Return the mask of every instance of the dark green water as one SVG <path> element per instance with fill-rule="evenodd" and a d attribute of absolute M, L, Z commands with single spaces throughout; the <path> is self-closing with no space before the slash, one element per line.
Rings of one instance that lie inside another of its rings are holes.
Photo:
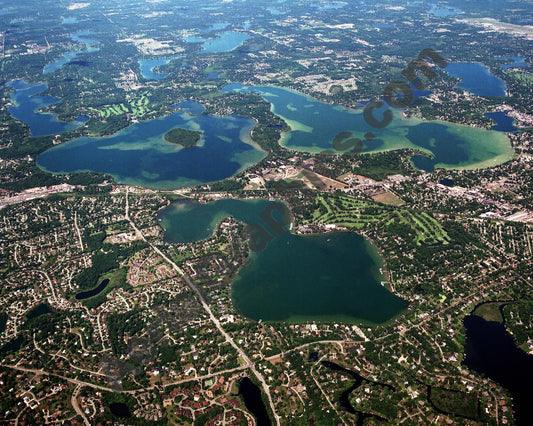
<path fill-rule="evenodd" d="M 109 283 L 110 279 L 106 278 L 96 287 L 90 290 L 78 293 L 75 295 L 76 300 L 83 300 L 97 295 L 105 289 Z"/>
<path fill-rule="evenodd" d="M 165 231 L 164 238 L 165 241 L 175 243 L 183 243 L 203 240 L 212 236 L 217 225 L 226 218 L 231 216 L 238 220 L 247 224 L 254 223 L 264 223 L 259 216 L 269 204 L 280 205 L 280 202 L 274 202 L 262 199 L 244 200 L 226 199 L 222 199 L 206 204 L 201 204 L 194 200 L 180 200 L 173 203 L 168 207 L 160 211 L 158 216 Z"/>
<path fill-rule="evenodd" d="M 0 333 L 2 333 L 5 331 L 7 323 L 8 317 L 6 313 L 2 312 L 1 314 L 0 312 Z"/>
<path fill-rule="evenodd" d="M 365 238 L 353 233 L 340 232 L 322 235 L 300 236 L 289 234 L 274 240 L 262 251 L 252 253 L 248 263 L 239 273 L 233 283 L 232 290 L 232 299 L 236 310 L 246 317 L 256 320 L 275 321 L 336 321 L 359 322 L 374 324 L 386 322 L 401 313 L 408 306 L 407 302 L 392 294 L 380 284 L 382 278 L 379 271 L 380 261 L 376 251 Z"/>
<path fill-rule="evenodd" d="M 272 423 L 268 415 L 266 407 L 262 398 L 261 389 L 251 381 L 248 377 L 244 377 L 239 384 L 239 394 L 242 395 L 246 407 L 254 416 L 257 422 L 257 426 L 270 426 Z"/>
<path fill-rule="evenodd" d="M 118 402 L 114 402 L 109 405 L 109 406 L 111 413 L 118 417 L 123 418 L 129 418 L 131 417 L 131 413 L 128 406 L 126 404 Z"/>
<path fill-rule="evenodd" d="M 48 305 L 48 304 L 44 303 L 37 306 L 30 310 L 27 314 L 27 320 L 30 320 L 34 318 L 54 312 L 52 308 Z"/>
<path fill-rule="evenodd" d="M 270 86 L 259 86 L 245 87 L 233 83 L 222 90 L 227 92 L 238 91 L 251 91 L 256 92 L 272 105 L 272 111 L 288 123 L 292 130 L 283 135 L 281 144 L 288 148 L 301 151 L 319 153 L 326 151 L 342 154 L 342 151 L 335 151 L 333 144 L 334 137 L 342 132 L 351 133 L 352 137 L 361 139 L 364 143 L 363 152 L 376 152 L 407 148 L 416 149 L 429 154 L 431 158 L 417 156 L 413 158 L 413 164 L 420 169 L 431 171 L 438 168 L 468 169 L 494 166 L 509 160 L 513 156 L 514 152 L 507 137 L 499 132 L 492 131 L 439 121 L 422 121 L 416 118 L 404 119 L 396 110 L 393 120 L 387 127 L 380 129 L 370 126 L 365 120 L 361 109 L 350 109 L 325 103 L 291 90 Z M 366 132 L 372 132 L 376 137 L 372 140 L 365 140 Z M 374 116 L 381 121 L 383 111 L 375 110 Z"/>
<path fill-rule="evenodd" d="M 466 331 L 466 350 L 463 362 L 469 369 L 474 370 L 495 381 L 507 389 L 511 393 L 513 400 L 514 419 L 517 425 L 533 425 L 533 409 L 531 403 L 533 399 L 533 389 L 531 385 L 533 381 L 533 355 L 526 353 L 516 345 L 512 335 L 507 330 L 503 324 L 497 322 L 487 321 L 480 317 L 470 314 L 465 317 L 463 321 Z M 502 307 L 499 308 L 503 316 Z"/>
<path fill-rule="evenodd" d="M 194 200 L 179 200 L 157 214 L 165 230 L 164 239 L 168 242 L 189 242 L 202 240 L 211 237 L 218 223 L 229 216 L 247 224 L 256 223 L 268 229 L 273 238 L 263 250 L 251 252 L 248 264 L 239 272 L 232 285 L 232 300 L 237 311 L 250 319 L 272 321 L 306 321 L 310 320 L 361 322 L 373 324 L 386 322 L 407 308 L 407 303 L 381 286 L 382 277 L 380 271 L 381 261 L 375 248 L 364 238 L 356 234 L 343 232 L 322 235 L 302 236 L 293 235 L 288 232 L 281 236 L 272 231 L 260 216 L 269 207 L 276 206 L 273 216 L 276 222 L 283 222 L 278 213 L 286 208 L 281 202 L 264 200 L 243 200 L 223 199 L 207 204 L 201 204 Z"/>
<path fill-rule="evenodd" d="M 11 352 L 17 352 L 22 346 L 25 342 L 23 335 L 19 334 L 16 338 L 7 343 L 0 347 L 0 359 L 1 359 L 6 355 Z"/>

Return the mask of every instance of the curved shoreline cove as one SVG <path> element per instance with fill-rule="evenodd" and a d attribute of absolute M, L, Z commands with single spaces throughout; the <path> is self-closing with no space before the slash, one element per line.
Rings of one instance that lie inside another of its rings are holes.
<path fill-rule="evenodd" d="M 83 300 L 97 295 L 101 292 L 106 288 L 110 281 L 107 277 L 96 287 L 92 289 L 85 291 L 80 292 L 75 295 L 76 300 Z"/>
<path fill-rule="evenodd" d="M 513 62 L 508 62 L 501 65 L 500 68 L 504 69 L 517 68 L 528 68 L 529 64 L 526 62 L 524 57 L 520 56 L 506 56 L 502 57 L 496 57 L 495 59 L 502 61 L 511 61 Z"/>
<path fill-rule="evenodd" d="M 244 42 L 251 37 L 246 34 L 233 31 L 219 33 L 215 38 L 206 38 L 194 36 L 186 36 L 182 38 L 189 43 L 202 43 L 202 48 L 200 53 L 223 53 L 232 51 L 243 45 Z"/>
<path fill-rule="evenodd" d="M 73 51 L 65 53 L 58 59 L 53 62 L 46 64 L 43 70 L 43 74 L 48 74 L 56 71 L 62 68 L 65 64 L 69 63 L 83 54 L 88 54 L 97 52 L 100 50 L 98 47 L 94 47 L 100 42 L 98 40 L 92 39 L 88 37 L 92 33 L 89 31 L 78 31 L 78 32 L 71 34 L 71 39 L 76 42 L 84 44 L 85 46 L 84 50 L 78 51 Z"/>
<path fill-rule="evenodd" d="M 112 175 L 117 182 L 127 184 L 162 190 L 170 190 L 222 180 L 236 174 L 265 157 L 265 153 L 251 141 L 250 132 L 254 124 L 252 120 L 234 116 L 220 117 L 201 114 L 203 108 L 195 102 L 188 101 L 177 105 L 183 109 L 161 118 L 137 123 L 110 137 L 81 137 L 51 148 L 40 155 L 37 160 L 38 166 L 46 171 L 54 173 L 70 173 L 84 171 L 90 171 Z M 165 133 L 176 128 L 203 132 L 197 147 L 184 148 L 164 141 Z"/>
<path fill-rule="evenodd" d="M 505 83 L 491 73 L 489 68 L 479 63 L 473 63 L 457 62 L 448 64 L 446 68 L 446 72 L 455 77 L 461 79 L 461 81 L 457 86 L 474 94 L 479 96 L 496 97 L 505 97 L 507 92 L 507 87 Z"/>
<path fill-rule="evenodd" d="M 57 114 L 37 112 L 39 110 L 58 103 L 60 99 L 49 96 L 36 96 L 45 91 L 48 87 L 46 83 L 31 83 L 21 79 L 8 82 L 6 85 L 12 88 L 11 99 L 13 105 L 7 108 L 12 117 L 27 124 L 29 127 L 31 135 L 35 137 L 58 134 L 75 130 L 84 125 L 89 119 L 88 117 L 79 115 L 75 121 L 68 122 L 60 121 Z"/>
<path fill-rule="evenodd" d="M 181 55 L 166 58 L 148 59 L 139 59 L 138 62 L 141 72 L 142 78 L 149 80 L 160 80 L 165 78 L 169 75 L 166 73 L 156 72 L 155 69 L 168 64 L 172 61 L 184 57 Z"/>
<path fill-rule="evenodd" d="M 504 324 L 496 321 L 488 321 L 472 312 L 462 320 L 466 330 L 466 343 L 463 363 L 468 369 L 476 371 L 498 383 L 509 391 L 513 400 L 513 408 L 516 424 L 533 424 L 533 411 L 531 404 L 533 397 L 533 389 L 531 385 L 533 378 L 533 355 L 527 353 L 517 347 L 512 335 L 507 330 Z M 504 318 L 502 310 L 503 302 L 499 309 L 500 315 Z"/>
<path fill-rule="evenodd" d="M 247 317 L 255 320 L 301 322 L 309 320 L 359 322 L 373 324 L 389 321 L 407 308 L 407 302 L 393 294 L 381 285 L 382 276 L 380 270 L 382 262 L 376 249 L 363 237 L 353 233 L 346 232 L 301 236 L 289 234 L 288 230 L 282 237 L 274 236 L 263 251 L 251 252 L 248 264 L 241 269 L 232 284 L 232 301 L 238 312 Z M 258 223 L 268 229 L 268 225 L 259 217 L 269 206 L 283 203 L 261 199 L 238 200 L 234 199 L 223 199 L 204 204 L 188 199 L 182 199 L 161 210 L 157 215 L 164 229 L 164 241 L 172 243 L 185 243 L 204 240 L 212 236 L 218 224 L 229 216 L 247 224 Z M 276 222 L 289 223 L 287 219 L 274 216 Z M 280 207 L 276 214 L 286 210 Z"/>
<path fill-rule="evenodd" d="M 287 122 L 292 131 L 284 133 L 280 143 L 286 148 L 304 152 L 342 154 L 342 151 L 334 151 L 333 141 L 336 136 L 344 132 L 350 133 L 351 137 L 361 139 L 364 143 L 362 153 L 368 153 L 409 148 L 421 151 L 427 154 L 430 158 L 418 155 L 411 159 L 416 168 L 431 171 L 437 168 L 454 169 L 471 169 L 496 166 L 509 160 L 514 156 L 514 151 L 507 136 L 499 132 L 440 121 L 425 121 L 415 118 L 404 119 L 397 110 L 390 125 L 382 129 L 377 129 L 366 123 L 361 109 L 356 110 L 328 104 L 292 90 L 271 86 L 256 86 L 246 87 L 239 84 L 232 84 L 224 87 L 223 92 L 256 92 L 271 105 L 272 112 Z M 376 137 L 372 140 L 365 140 L 366 132 L 372 132 Z M 377 110 L 373 112 L 376 118 L 381 119 L 381 111 Z"/>
<path fill-rule="evenodd" d="M 240 270 L 232 285 L 232 299 L 235 309 L 244 316 L 255 320 L 292 322 L 315 321 L 333 322 L 340 321 L 352 323 L 381 324 L 394 318 L 407 308 L 407 302 L 390 292 L 381 285 L 380 259 L 375 248 L 363 237 L 353 233 L 337 232 L 321 235 L 298 236 L 288 233 L 281 237 L 275 239 L 262 251 L 251 253 L 248 264 Z"/>
<path fill-rule="evenodd" d="M 486 112 L 484 115 L 492 120 L 497 123 L 490 128 L 495 131 L 506 132 L 513 132 L 519 130 L 514 124 L 515 120 L 511 117 L 507 115 L 507 111 L 498 111 L 494 112 Z"/>
<path fill-rule="evenodd" d="M 238 390 L 244 401 L 247 410 L 251 412 L 257 421 L 257 426 L 270 426 L 272 423 L 270 419 L 265 405 L 262 399 L 261 389 L 247 377 L 241 379 Z"/>
<path fill-rule="evenodd" d="M 157 216 L 164 230 L 164 241 L 171 243 L 186 243 L 204 240 L 210 238 L 221 221 L 231 216 L 237 220 L 247 224 L 254 223 L 260 223 L 266 227 L 265 223 L 260 219 L 260 215 L 268 205 L 283 205 L 278 201 L 271 201 L 263 199 L 249 199 L 245 200 L 229 199 L 223 199 L 204 204 L 192 199 L 182 199 L 174 202 L 169 206 L 161 210 Z M 288 209 L 283 206 L 278 211 L 284 211 Z"/>

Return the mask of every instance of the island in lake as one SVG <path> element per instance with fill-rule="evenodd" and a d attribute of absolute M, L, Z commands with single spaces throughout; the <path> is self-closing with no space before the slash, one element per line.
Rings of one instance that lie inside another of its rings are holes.
<path fill-rule="evenodd" d="M 251 139 L 250 135 L 254 122 L 249 119 L 234 116 L 220 117 L 202 113 L 204 107 L 194 102 L 183 102 L 177 105 L 182 109 L 171 114 L 160 118 L 136 123 L 109 137 L 91 137 L 83 136 L 53 147 L 38 155 L 37 165 L 44 170 L 54 173 L 69 173 L 88 170 L 113 176 L 117 182 L 149 188 L 171 190 L 221 180 L 234 175 L 264 158 L 265 154 Z M 172 130 L 178 128 L 187 127 L 202 134 L 202 143 L 187 150 L 166 142 L 164 136 Z"/>
<path fill-rule="evenodd" d="M 190 130 L 179 128 L 169 130 L 164 136 L 165 141 L 170 143 L 179 145 L 185 148 L 190 148 L 196 146 L 200 140 L 202 133 L 203 132 Z"/>

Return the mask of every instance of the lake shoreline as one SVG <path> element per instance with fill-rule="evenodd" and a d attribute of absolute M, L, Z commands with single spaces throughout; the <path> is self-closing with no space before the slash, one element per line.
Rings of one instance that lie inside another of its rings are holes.
<path fill-rule="evenodd" d="M 220 91 L 230 93 L 256 93 L 269 103 L 271 112 L 286 122 L 290 129 L 282 132 L 278 145 L 290 151 L 315 154 L 332 149 L 332 145 L 336 132 L 350 132 L 353 137 L 363 139 L 369 130 L 378 135 L 371 141 L 364 140 L 366 146 L 362 154 L 396 151 L 402 149 L 412 149 L 429 155 L 423 162 L 414 157 L 411 161 L 417 169 L 429 171 L 439 168 L 463 170 L 493 167 L 508 161 L 513 157 L 514 151 L 509 138 L 506 134 L 488 129 L 438 120 L 427 120 L 414 117 L 404 118 L 401 113 L 395 113 L 390 125 L 378 131 L 365 121 L 361 108 L 351 108 L 322 101 L 304 93 L 278 86 L 245 86 L 234 83 L 226 86 Z M 324 122 L 317 122 L 315 116 L 328 117 Z"/>
<path fill-rule="evenodd" d="M 322 233 L 291 234 L 270 242 L 266 249 L 250 257 L 232 282 L 232 299 L 235 310 L 239 315 L 255 321 L 293 323 L 331 323 L 340 322 L 374 327 L 390 323 L 398 318 L 408 307 L 408 302 L 381 285 L 382 273 L 379 269 L 382 261 L 379 253 L 364 235 L 348 230 L 336 230 Z M 292 293 L 299 294 L 303 290 L 306 297 L 295 304 Z M 284 300 L 279 313 L 277 305 L 270 306 L 276 300 Z M 276 283 L 266 289 L 261 283 Z M 258 303 L 258 291 L 261 295 L 261 307 Z M 313 260 L 316 256 L 320 258 L 320 262 Z M 282 313 L 284 309 L 289 309 L 286 314 Z M 268 271 L 265 275 L 259 270 Z M 252 288 L 247 284 L 254 282 Z M 291 283 L 288 287 L 287 280 Z"/>

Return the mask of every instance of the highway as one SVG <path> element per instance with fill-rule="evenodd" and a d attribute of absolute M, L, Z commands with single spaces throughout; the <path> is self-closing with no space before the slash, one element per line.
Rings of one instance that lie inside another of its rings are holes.
<path fill-rule="evenodd" d="M 276 413 L 269 387 L 261 373 L 257 369 L 255 365 L 241 348 L 237 345 L 233 339 L 224 329 L 209 307 L 200 291 L 192 281 L 190 277 L 174 262 L 169 258 L 157 247 L 151 244 L 144 236 L 131 219 L 129 213 L 129 191 L 126 187 L 126 195 L 125 216 L 139 238 L 146 242 L 151 248 L 177 271 L 189 287 L 197 296 L 203 308 L 207 313 L 213 323 L 228 343 L 234 348 L 262 385 L 263 390 L 268 399 L 271 410 L 275 418 L 276 425 L 280 425 L 280 416 Z"/>

